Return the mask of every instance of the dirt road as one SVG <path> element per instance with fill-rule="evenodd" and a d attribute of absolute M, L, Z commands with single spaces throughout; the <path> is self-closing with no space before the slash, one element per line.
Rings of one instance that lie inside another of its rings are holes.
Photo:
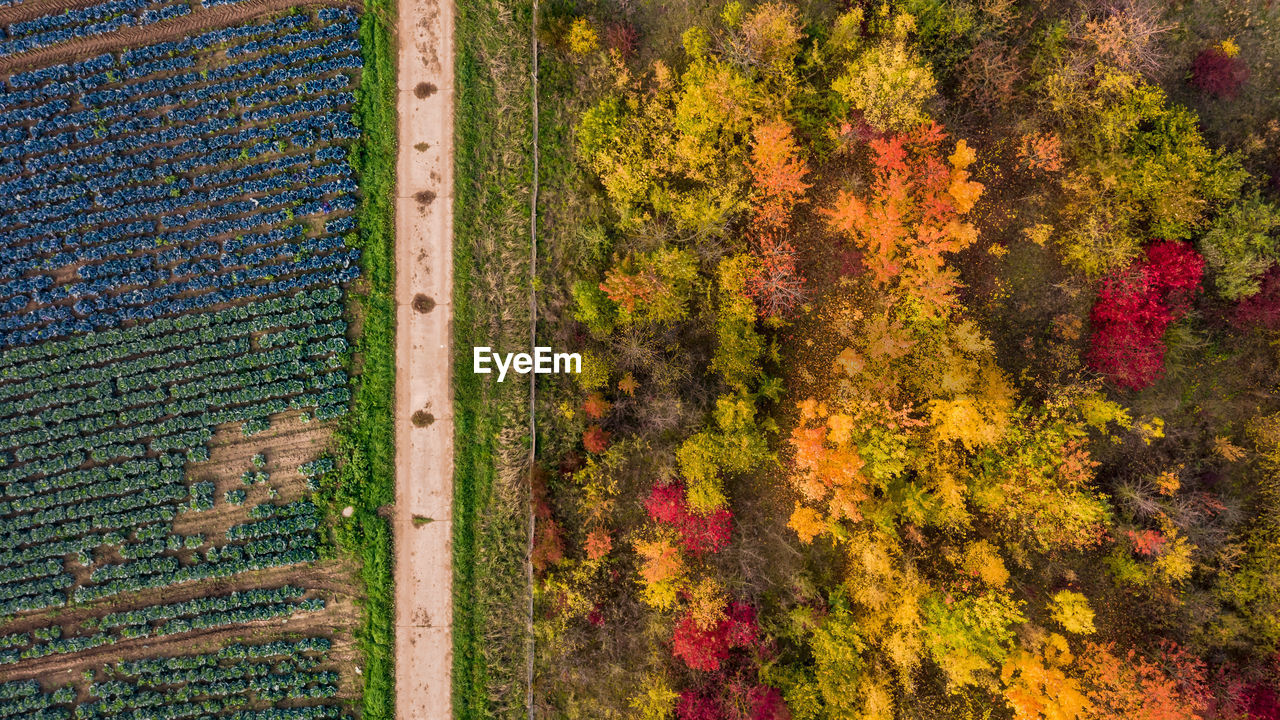
<path fill-rule="evenodd" d="M 396 388 L 396 512 L 394 522 L 396 557 L 396 715 L 403 720 L 447 720 L 451 718 L 452 617 L 450 557 L 453 455 L 453 430 L 451 376 L 452 260 L 453 8 L 449 0 L 401 0 L 398 11 L 399 145 L 396 217 L 397 383 Z"/>

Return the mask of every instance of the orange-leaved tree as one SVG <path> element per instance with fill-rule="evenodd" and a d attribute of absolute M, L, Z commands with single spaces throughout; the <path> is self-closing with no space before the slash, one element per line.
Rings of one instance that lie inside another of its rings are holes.
<path fill-rule="evenodd" d="M 958 280 L 956 272 L 946 266 L 944 255 L 964 249 L 976 241 L 978 230 L 964 219 L 984 190 L 983 185 L 971 180 L 968 168 L 977 157 L 962 139 L 948 159 L 941 158 L 941 146 L 946 136 L 938 124 L 929 123 L 908 134 L 895 134 L 871 141 L 874 169 L 869 193 L 841 191 L 833 207 L 824 211 L 833 228 L 848 235 L 864 255 L 864 261 L 878 285 L 898 288 L 905 296 L 918 302 L 926 315 L 940 314 L 952 305 Z"/>
<path fill-rule="evenodd" d="M 1124 717 L 1128 720 L 1199 720 L 1206 715 L 1211 698 L 1204 663 L 1168 641 L 1161 644 L 1155 658 L 1144 657 L 1132 649 L 1118 654 L 1113 644 L 1099 645 L 1088 643 L 1080 662 L 1089 697 L 1095 709 L 1094 718 Z"/>
<path fill-rule="evenodd" d="M 670 324 L 682 321 L 687 315 L 693 285 L 697 276 L 696 258 L 690 251 L 664 247 L 648 253 L 625 256 L 606 272 L 604 281 L 598 287 L 616 307 L 618 321 L 623 324 L 638 323 Z"/>
<path fill-rule="evenodd" d="M 789 524 L 803 542 L 808 542 L 842 520 L 856 522 L 863 519 L 859 504 L 868 497 L 868 480 L 861 472 L 864 464 L 852 435 L 853 419 L 845 413 L 828 413 L 825 406 L 810 399 L 800 404 L 800 420 L 791 435 L 791 446 L 794 451 L 795 472 L 791 484 L 797 490 L 801 500 L 793 513 Z"/>
<path fill-rule="evenodd" d="M 760 123 L 754 130 L 750 166 L 755 191 L 754 210 L 754 232 L 758 240 L 758 248 L 753 254 L 757 261 L 747 279 L 746 290 L 766 317 L 780 317 L 792 311 L 803 297 L 803 279 L 796 270 L 796 249 L 784 238 L 791 224 L 793 208 L 805 201 L 804 193 L 811 186 L 803 181 L 808 170 L 788 121 L 779 118 Z"/>
<path fill-rule="evenodd" d="M 666 610 L 676 606 L 679 594 L 686 588 L 688 581 L 688 570 L 675 533 L 670 530 L 664 529 L 634 540 L 633 547 L 642 560 L 640 569 L 642 597 L 648 604 L 656 608 Z"/>
<path fill-rule="evenodd" d="M 804 200 L 804 193 L 811 186 L 802 180 L 808 171 L 806 163 L 799 155 L 799 147 L 795 140 L 791 127 L 783 118 L 760 123 L 754 130 L 754 143 L 751 150 L 751 173 L 757 196 L 754 209 L 758 232 L 763 236 L 785 229 L 790 225 L 792 209 Z"/>
<path fill-rule="evenodd" d="M 1068 647 L 1066 639 L 1055 633 L 1034 640 L 1010 654 L 1003 666 L 1001 676 L 1005 700 L 1014 711 L 1014 720 L 1085 720 L 1093 708 L 1089 699 L 1083 691 L 1078 680 L 1069 672 L 1075 659 Z"/>

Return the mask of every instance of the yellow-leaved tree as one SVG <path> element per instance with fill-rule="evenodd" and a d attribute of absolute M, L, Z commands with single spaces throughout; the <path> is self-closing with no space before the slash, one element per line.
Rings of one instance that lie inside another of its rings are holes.
<path fill-rule="evenodd" d="M 636 77 L 619 58 L 613 68 L 615 91 L 600 100 L 583 115 L 576 132 L 580 157 L 599 177 L 617 212 L 621 229 L 634 229 L 659 216 L 672 221 L 681 231 L 725 236 L 732 217 L 745 208 L 752 183 L 751 158 L 757 127 L 777 128 L 765 121 L 790 114 L 800 86 L 796 68 L 802 36 L 799 15 L 793 7 L 778 3 L 766 3 L 745 14 L 716 44 L 704 28 L 692 27 L 683 36 L 687 65 L 679 74 L 658 60 L 646 74 Z"/>
<path fill-rule="evenodd" d="M 1001 671 L 1005 699 L 1013 709 L 1016 720 L 1082 720 L 1087 717 L 1092 706 L 1079 681 L 1067 672 L 1075 659 L 1062 635 L 1051 634 L 1046 637 L 1034 638 L 1010 654 Z"/>

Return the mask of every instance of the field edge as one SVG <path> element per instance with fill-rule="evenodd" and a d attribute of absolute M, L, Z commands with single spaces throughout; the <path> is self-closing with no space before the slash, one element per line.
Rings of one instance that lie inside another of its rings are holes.
<path fill-rule="evenodd" d="M 394 441 L 393 422 L 395 305 L 394 300 L 394 200 L 396 149 L 396 54 L 393 36 L 396 8 L 394 0 L 365 0 L 359 31 L 364 64 L 356 100 L 355 121 L 362 133 L 352 155 L 362 192 L 359 221 L 364 283 L 360 291 L 351 293 L 351 304 L 357 305 L 361 331 L 354 348 L 361 360 L 355 378 L 353 411 L 335 436 L 341 462 L 330 487 L 332 511 L 353 507 L 352 517 L 336 519 L 339 545 L 359 561 L 361 581 L 364 585 L 364 620 L 355 637 L 364 657 L 362 705 L 362 720 L 391 720 L 394 716 L 394 629 L 393 554 L 390 522 L 380 510 L 394 501 Z"/>

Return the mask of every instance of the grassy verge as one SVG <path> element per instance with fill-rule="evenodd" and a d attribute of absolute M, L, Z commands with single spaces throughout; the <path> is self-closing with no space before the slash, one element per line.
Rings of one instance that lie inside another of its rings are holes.
<path fill-rule="evenodd" d="M 530 46 L 531 3 L 520 1 L 480 0 L 459 5 L 455 22 L 456 84 L 454 291 L 455 392 L 454 619 L 454 714 L 461 719 L 524 716 L 525 588 L 524 565 L 527 497 L 527 383 L 508 380 L 501 384 L 470 372 L 472 346 L 487 345 L 504 352 L 528 346 L 529 238 L 529 190 L 532 177 L 531 153 Z"/>
<path fill-rule="evenodd" d="M 394 6 L 391 0 L 366 0 L 360 28 L 364 65 L 357 96 L 355 120 L 363 132 L 351 158 L 363 189 L 359 217 L 364 286 L 350 294 L 354 312 L 360 319 L 362 331 L 353 349 L 360 359 L 359 373 L 355 376 L 353 409 L 336 436 L 340 468 L 326 482 L 325 491 L 333 509 L 352 505 L 354 515 L 337 523 L 338 546 L 357 558 L 365 590 L 364 620 L 355 636 L 363 655 L 362 720 L 391 720 L 394 716 L 394 630 L 392 537 L 389 523 L 377 510 L 394 499 L 394 431 L 393 418 L 394 356 L 393 211 L 396 152 L 396 119 L 395 50 L 391 35 L 394 27 Z"/>

